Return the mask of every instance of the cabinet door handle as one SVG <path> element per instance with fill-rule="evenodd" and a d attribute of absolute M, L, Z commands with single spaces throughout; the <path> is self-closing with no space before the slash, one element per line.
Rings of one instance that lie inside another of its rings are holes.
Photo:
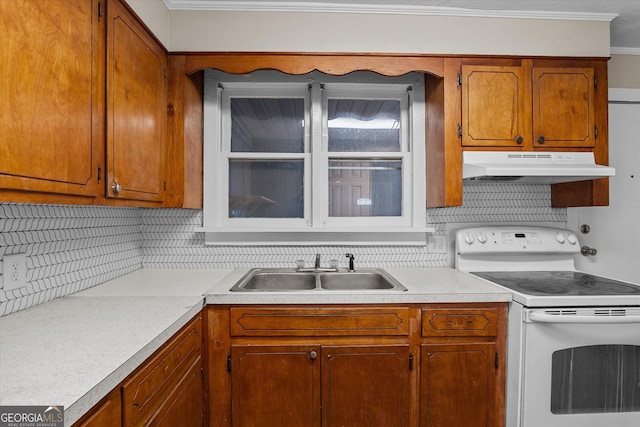
<path fill-rule="evenodd" d="M 316 351 L 314 350 L 312 350 L 308 355 L 311 360 L 315 360 L 316 359 L 318 355 Z"/>
<path fill-rule="evenodd" d="M 544 144 L 545 143 L 545 139 L 544 136 L 539 136 L 538 141 L 540 144 Z"/>
<path fill-rule="evenodd" d="M 118 183 L 114 183 L 111 188 L 116 193 L 120 193 L 118 192 L 122 191 L 122 185 Z"/>
<path fill-rule="evenodd" d="M 524 138 L 522 136 L 518 135 L 515 140 L 517 144 L 522 144 L 524 140 Z"/>

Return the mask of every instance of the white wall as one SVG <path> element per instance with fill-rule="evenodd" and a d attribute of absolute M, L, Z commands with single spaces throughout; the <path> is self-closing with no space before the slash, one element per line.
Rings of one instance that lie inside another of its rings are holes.
<path fill-rule="evenodd" d="M 169 33 L 170 11 L 167 9 L 162 0 L 125 0 L 148 27 L 165 47 L 165 48 L 169 48 L 170 35 Z"/>
<path fill-rule="evenodd" d="M 301 52 L 368 52 L 446 54 L 567 55 L 609 56 L 609 22 L 546 20 L 405 15 L 314 13 L 238 12 L 208 12 L 174 11 L 170 17 L 171 36 L 170 51 L 278 51 Z"/>
<path fill-rule="evenodd" d="M 126 0 L 170 51 L 252 51 L 293 52 L 366 52 L 440 54 L 476 54 L 609 57 L 610 25 L 609 21 L 552 19 L 528 19 L 485 17 L 360 13 L 244 12 L 216 11 L 168 11 L 161 0 Z"/>
<path fill-rule="evenodd" d="M 593 207 L 571 208 L 567 210 L 568 227 L 572 229 L 578 234 L 581 244 L 594 248 L 598 251 L 597 255 L 587 257 L 579 256 L 576 261 L 577 268 L 592 273 L 640 283 L 640 249 L 638 245 L 640 238 L 640 154 L 640 89 L 610 89 L 609 119 L 610 129 L 609 152 L 610 165 L 616 168 L 616 175 L 610 179 L 610 205 L 603 207 Z M 581 224 L 588 224 L 592 230 L 587 234 L 580 234 L 579 229 Z"/>
<path fill-rule="evenodd" d="M 634 54 L 618 54 L 612 55 L 608 65 L 609 73 L 608 79 L 610 88 L 633 88 L 640 89 L 640 49 L 634 49 Z"/>

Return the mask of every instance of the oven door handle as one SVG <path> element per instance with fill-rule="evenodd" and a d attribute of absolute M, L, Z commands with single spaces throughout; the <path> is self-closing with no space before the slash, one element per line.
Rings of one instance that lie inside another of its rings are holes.
<path fill-rule="evenodd" d="M 561 323 L 565 324 L 569 323 L 578 324 L 619 324 L 640 323 L 640 315 L 611 316 L 593 315 L 565 315 L 549 314 L 533 311 L 528 313 L 528 319 L 530 322 L 547 323 Z"/>

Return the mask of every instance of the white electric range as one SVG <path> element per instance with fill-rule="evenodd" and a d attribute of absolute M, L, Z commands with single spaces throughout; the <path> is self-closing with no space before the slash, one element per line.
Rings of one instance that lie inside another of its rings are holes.
<path fill-rule="evenodd" d="M 581 251 L 577 236 L 569 230 L 526 226 L 493 226 L 460 229 L 456 233 L 456 268 L 510 290 L 514 296 L 509 310 L 507 380 L 507 427 L 599 427 L 603 426 L 640 427 L 640 285 L 593 275 L 576 270 L 574 261 Z"/>

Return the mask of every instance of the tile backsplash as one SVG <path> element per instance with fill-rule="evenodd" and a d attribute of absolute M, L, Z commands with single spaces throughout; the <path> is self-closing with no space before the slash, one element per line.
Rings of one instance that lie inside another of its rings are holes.
<path fill-rule="evenodd" d="M 78 206 L 11 204 L 0 204 L 0 255 L 19 253 L 26 253 L 27 259 L 26 266 L 27 286 L 9 291 L 0 290 L 0 315 L 8 314 L 59 297 L 88 288 L 141 268 L 142 256 L 141 210 L 133 208 L 92 207 Z"/>
<path fill-rule="evenodd" d="M 427 246 L 365 246 L 357 247 L 335 246 L 205 246 L 203 235 L 194 230 L 201 225 L 202 212 L 198 210 L 176 209 L 156 209 L 0 203 L 0 258 L 6 254 L 27 253 L 27 287 L 8 291 L 0 290 L 0 316 L 88 288 L 142 268 L 228 268 L 293 266 L 296 259 L 304 259 L 311 264 L 315 253 L 321 253 L 325 262 L 334 257 L 346 266 L 345 252 L 355 252 L 357 265 L 382 267 L 401 266 L 453 266 L 451 247 L 448 253 L 430 253 Z M 450 241 L 453 229 L 466 224 L 509 223 L 552 223 L 559 226 L 566 226 L 566 209 L 550 208 L 550 187 L 546 185 L 499 183 L 485 184 L 465 183 L 462 207 L 427 209 L 427 222 Z"/>

